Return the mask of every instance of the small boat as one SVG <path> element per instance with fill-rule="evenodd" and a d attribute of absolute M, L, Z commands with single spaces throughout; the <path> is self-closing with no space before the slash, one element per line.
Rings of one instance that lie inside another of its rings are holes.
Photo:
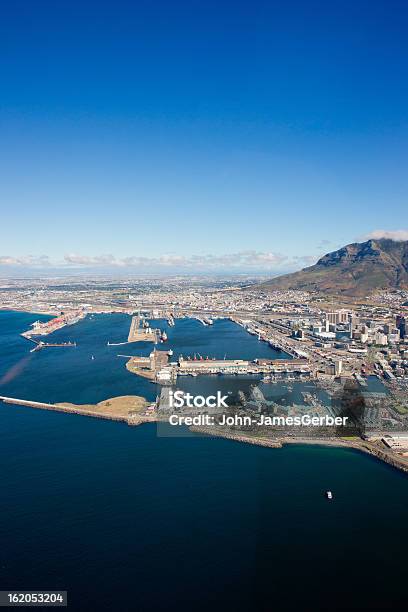
<path fill-rule="evenodd" d="M 91 357 L 91 360 L 94 360 L 95 358 L 93 354 Z"/>
<path fill-rule="evenodd" d="M 333 495 L 331 491 L 329 490 L 330 491 L 326 491 L 326 496 L 328 500 L 332 500 L 333 499 Z"/>
<path fill-rule="evenodd" d="M 172 356 L 173 354 L 173 350 L 171 349 L 169 349 L 168 353 L 167 351 L 168 356 Z"/>

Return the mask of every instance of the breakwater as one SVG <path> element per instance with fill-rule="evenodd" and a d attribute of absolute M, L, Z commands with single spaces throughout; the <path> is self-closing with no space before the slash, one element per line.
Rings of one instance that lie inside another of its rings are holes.
<path fill-rule="evenodd" d="M 213 427 L 192 426 L 188 428 L 193 432 L 214 437 L 220 437 L 238 442 L 260 446 L 274 448 L 281 448 L 285 445 L 290 444 L 304 444 L 320 446 L 347 448 L 359 451 L 368 454 L 377 459 L 403 472 L 408 474 L 408 458 L 396 454 L 380 446 L 379 443 L 373 443 L 362 440 L 346 440 L 339 438 L 303 438 L 299 437 L 289 438 L 265 438 L 246 435 L 241 432 L 236 432 L 228 431 Z"/>
<path fill-rule="evenodd" d="M 9 404 L 29 407 L 37 409 L 60 412 L 85 416 L 107 420 L 124 422 L 131 426 L 136 426 L 144 423 L 155 422 L 157 417 L 155 412 L 149 414 L 143 412 L 146 403 L 144 398 L 136 396 L 128 396 L 113 398 L 95 405 L 87 405 L 83 406 L 71 404 L 57 403 L 53 404 L 4 396 L 0 396 L 0 401 Z"/>
<path fill-rule="evenodd" d="M 0 401 L 5 403 L 30 407 L 44 410 L 48 410 L 75 414 L 79 414 L 85 416 L 90 416 L 110 420 L 127 422 L 127 418 L 123 416 L 119 415 L 107 414 L 100 411 L 95 411 L 72 406 L 68 406 L 61 404 L 51 404 L 47 403 L 8 397 L 4 396 L 0 396 Z"/>

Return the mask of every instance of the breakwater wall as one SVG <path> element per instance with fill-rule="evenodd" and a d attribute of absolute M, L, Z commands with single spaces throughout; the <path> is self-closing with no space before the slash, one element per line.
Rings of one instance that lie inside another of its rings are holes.
<path fill-rule="evenodd" d="M 274 440 L 262 438 L 257 438 L 249 436 L 246 436 L 242 434 L 234 433 L 212 427 L 189 426 L 189 430 L 193 432 L 211 436 L 216 437 L 220 437 L 243 443 L 253 444 L 254 445 L 278 448 L 282 447 L 282 444 L 280 440 Z"/>
<path fill-rule="evenodd" d="M 127 417 L 109 414 L 99 411 L 95 411 L 73 406 L 65 406 L 61 404 L 51 404 L 47 403 L 8 397 L 0 396 L 0 400 L 7 404 L 11 404 L 25 406 L 45 410 L 47 410 L 94 417 L 108 420 L 117 421 L 128 422 Z"/>

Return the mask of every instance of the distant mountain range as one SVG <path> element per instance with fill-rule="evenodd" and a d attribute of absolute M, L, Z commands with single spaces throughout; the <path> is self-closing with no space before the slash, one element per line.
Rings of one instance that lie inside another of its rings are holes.
<path fill-rule="evenodd" d="M 367 295 L 378 289 L 408 289 L 408 241 L 395 241 L 388 239 L 371 240 L 365 242 L 350 244 L 338 250 L 323 256 L 315 265 L 305 268 L 300 271 L 278 277 L 264 283 L 260 287 L 266 290 L 279 290 L 292 289 L 310 291 L 319 291 L 329 294 L 339 294 L 351 296 L 360 296 Z"/>

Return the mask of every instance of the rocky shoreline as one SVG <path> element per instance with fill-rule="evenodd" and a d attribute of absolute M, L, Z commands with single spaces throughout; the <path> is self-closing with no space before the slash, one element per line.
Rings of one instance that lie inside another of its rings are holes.
<path fill-rule="evenodd" d="M 281 448 L 285 445 L 290 444 L 305 444 L 322 446 L 347 448 L 366 453 L 379 460 L 403 472 L 408 474 L 408 458 L 400 456 L 385 448 L 376 443 L 357 439 L 351 440 L 332 438 L 327 439 L 323 438 L 289 438 L 285 437 L 273 439 L 246 435 L 241 432 L 233 432 L 219 429 L 212 427 L 203 427 L 193 426 L 188 428 L 193 432 L 214 437 L 220 437 L 238 442 L 273 448 Z"/>
<path fill-rule="evenodd" d="M 305 444 L 347 448 L 366 453 L 379 460 L 403 472 L 408 474 L 408 457 L 401 456 L 388 449 L 379 442 L 372 442 L 359 439 L 348 440 L 340 438 L 325 438 L 279 437 L 275 438 L 249 435 L 244 432 L 216 427 L 190 426 L 189 430 L 194 433 L 215 437 L 219 437 L 238 442 L 272 448 L 281 448 L 287 444 Z M 44 410 L 50 410 L 92 417 L 125 422 L 130 426 L 138 426 L 146 423 L 167 422 L 166 418 L 160 418 L 156 411 L 148 415 L 145 411 L 148 404 L 144 397 L 132 396 L 124 396 L 109 399 L 94 405 L 78 405 L 67 403 L 50 404 L 1 396 L 0 398 L 4 403 L 21 405 Z"/>

